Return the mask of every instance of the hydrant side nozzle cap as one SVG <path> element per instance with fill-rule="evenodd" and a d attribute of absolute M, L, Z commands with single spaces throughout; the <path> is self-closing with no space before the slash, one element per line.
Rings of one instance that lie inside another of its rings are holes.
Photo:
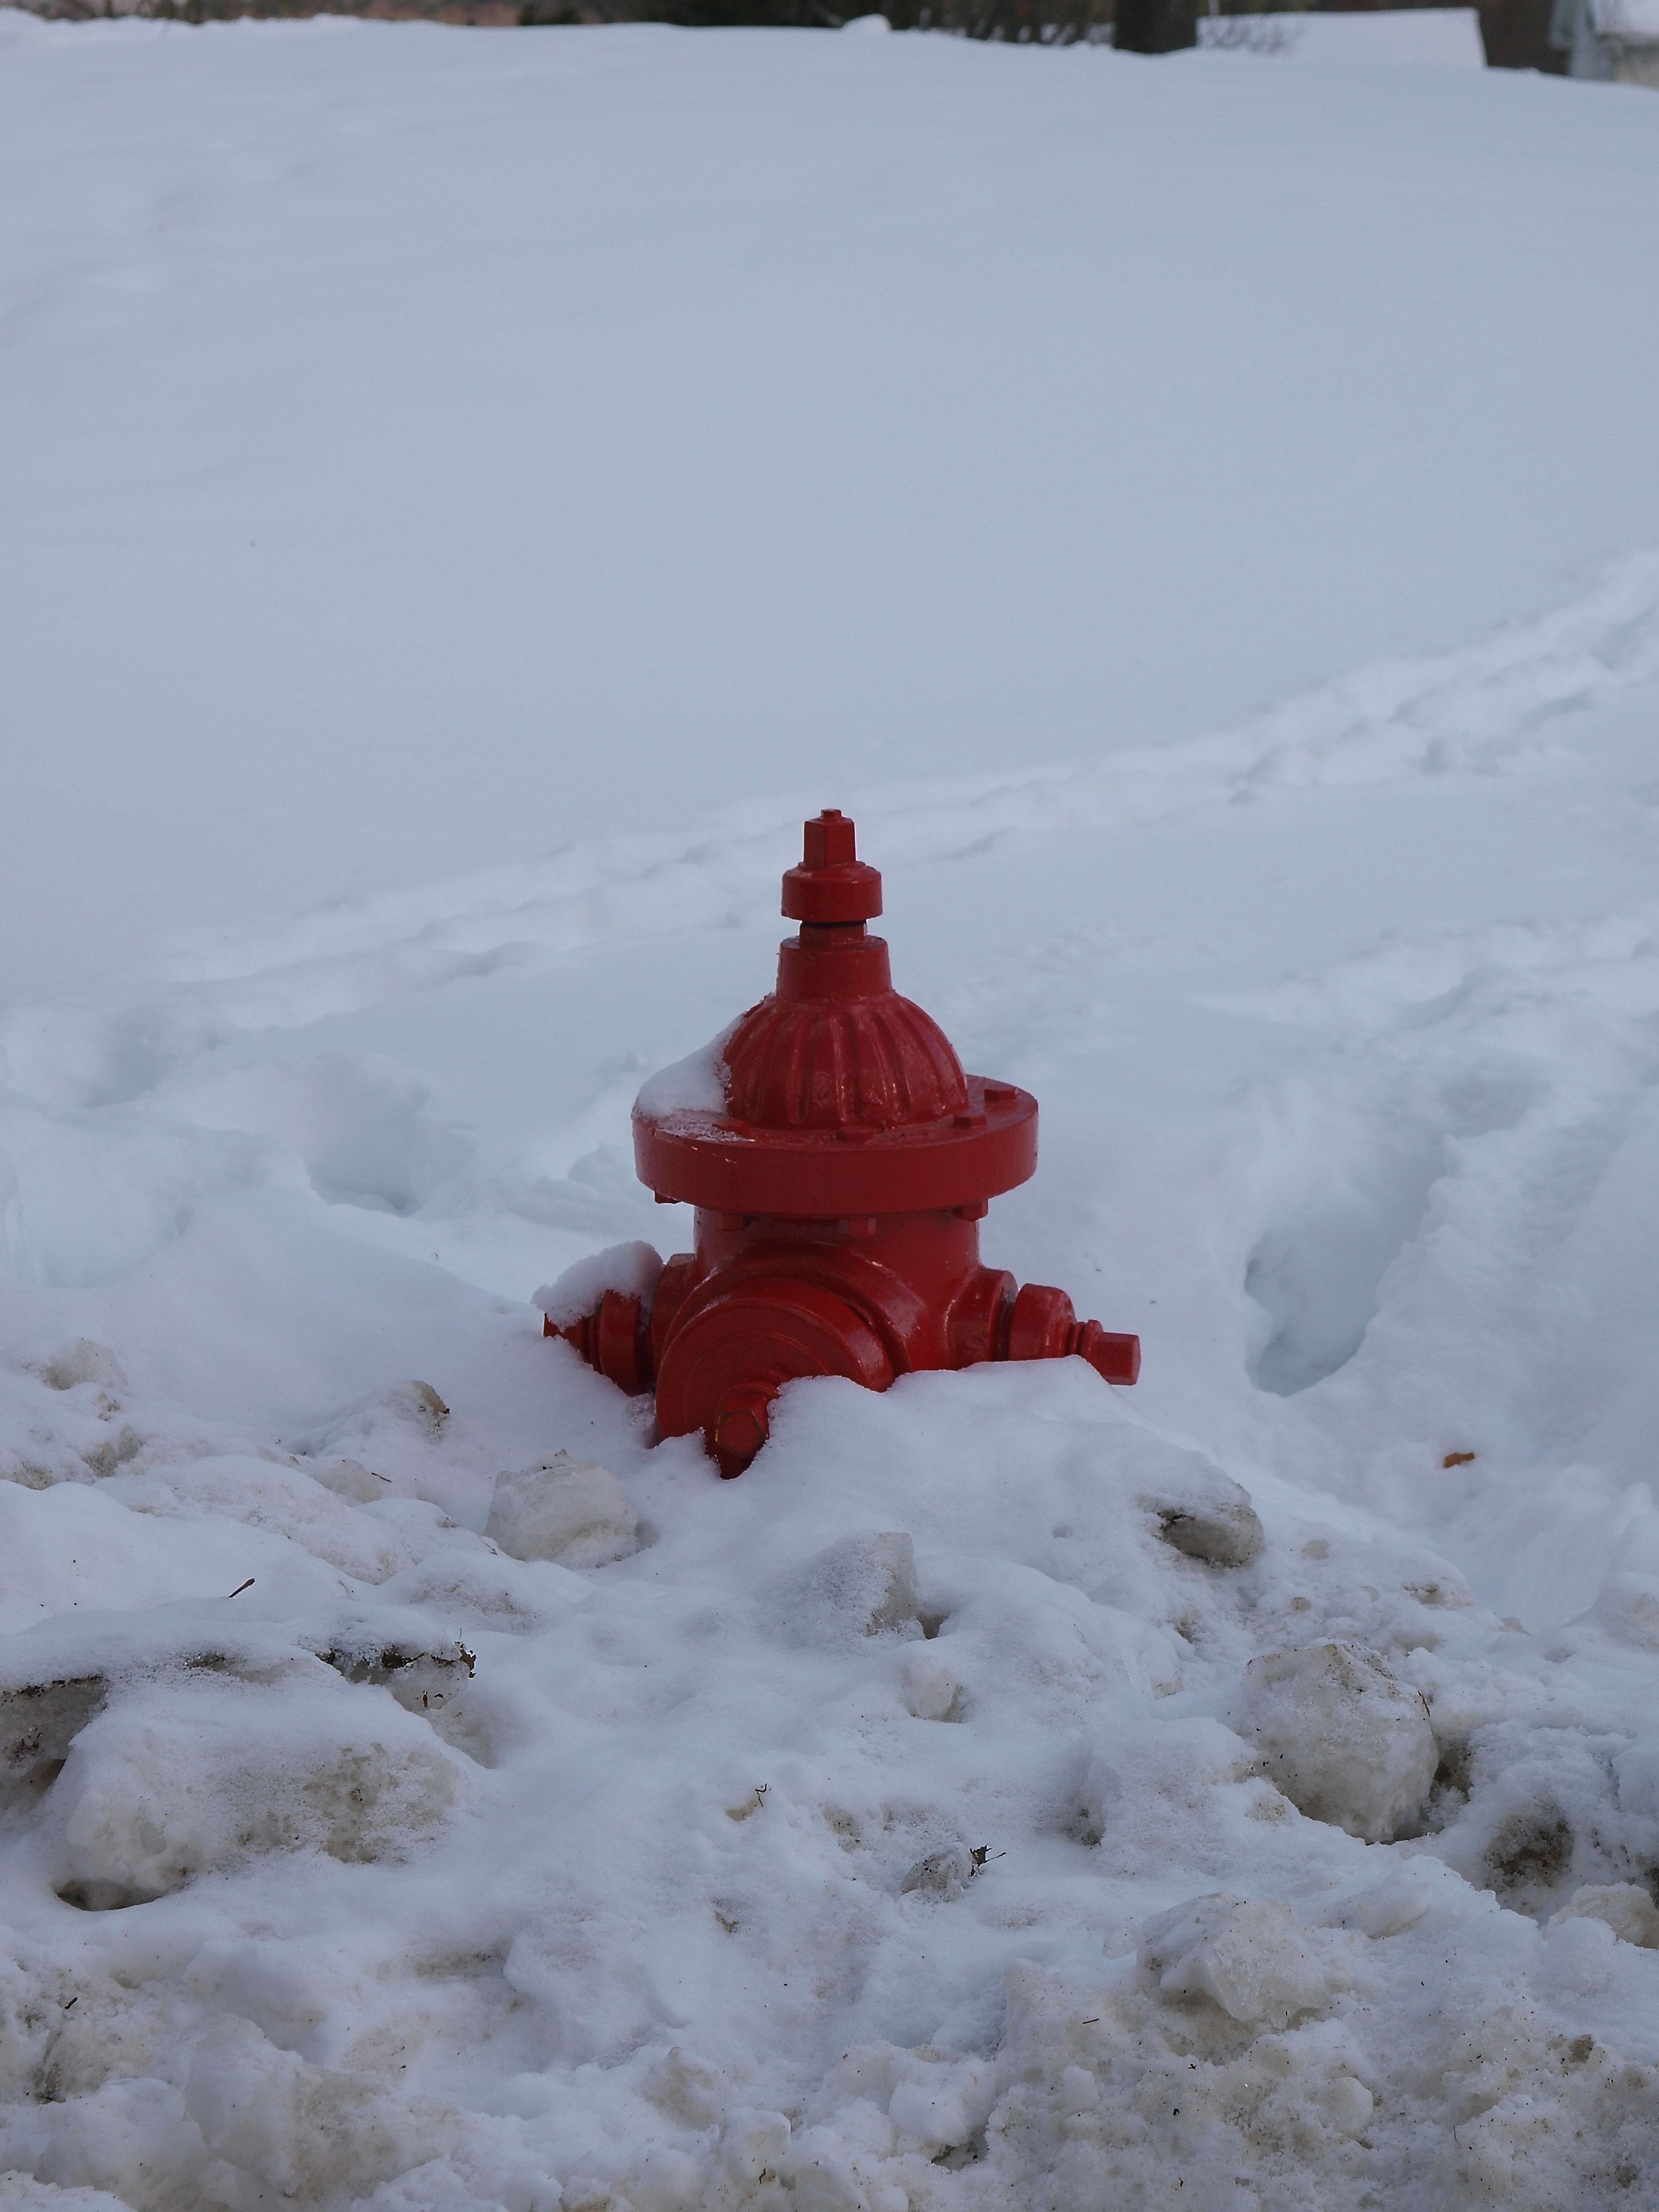
<path fill-rule="evenodd" d="M 854 823 L 837 809 L 827 809 L 804 824 L 803 861 L 785 872 L 782 880 L 781 911 L 785 917 L 811 925 L 857 925 L 882 914 L 882 884 L 879 872 L 856 859 Z"/>

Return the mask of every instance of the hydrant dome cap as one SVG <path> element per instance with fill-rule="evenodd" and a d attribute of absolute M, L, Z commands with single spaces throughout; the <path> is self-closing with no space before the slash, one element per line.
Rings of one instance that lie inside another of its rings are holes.
<path fill-rule="evenodd" d="M 734 1023 L 718 1047 L 719 1102 L 702 1093 L 695 1101 L 660 1077 L 644 1089 L 634 1110 L 635 1158 L 640 1176 L 659 1195 L 727 1212 L 828 1218 L 974 1206 L 1029 1178 L 1036 1164 L 1036 1102 L 1016 1087 L 967 1077 L 945 1034 L 924 1010 L 893 990 L 886 943 L 866 933 L 862 916 L 880 911 L 880 875 L 856 860 L 854 823 L 837 810 L 826 810 L 804 825 L 804 860 L 784 875 L 784 909 L 803 926 L 780 946 L 777 989 Z"/>

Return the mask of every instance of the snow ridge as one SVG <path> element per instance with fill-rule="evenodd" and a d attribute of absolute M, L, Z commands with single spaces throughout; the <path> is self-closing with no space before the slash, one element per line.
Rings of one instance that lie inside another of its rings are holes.
<path fill-rule="evenodd" d="M 179 948 L 164 969 L 165 985 L 99 1008 L 14 1004 L 0 1028 L 11 1084 L 58 1104 L 108 1103 L 140 1095 L 180 1063 L 239 1030 L 291 1027 L 506 967 L 534 967 L 627 935 L 707 927 L 770 905 L 782 839 L 828 795 L 787 793 L 730 809 L 684 832 L 584 840 L 535 863 L 476 871 L 348 902 Z M 845 799 L 890 866 L 951 860 L 994 840 L 1147 822 L 1200 808 L 1248 804 L 1282 789 L 1377 786 L 1418 778 L 1511 773 L 1535 757 L 1543 725 L 1659 676 L 1659 552 L 1636 551 L 1608 562 L 1589 587 L 1531 621 L 1508 623 L 1475 643 L 1423 658 L 1375 660 L 1225 730 L 1162 747 L 1127 746 L 1097 762 L 1060 763 L 958 779 L 897 781 L 865 787 Z"/>

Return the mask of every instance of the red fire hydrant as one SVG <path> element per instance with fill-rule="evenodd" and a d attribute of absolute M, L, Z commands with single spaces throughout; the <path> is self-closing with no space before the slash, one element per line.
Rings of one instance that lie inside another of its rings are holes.
<path fill-rule="evenodd" d="M 977 1230 L 991 1197 L 1025 1182 L 1036 1169 L 1037 1102 L 1015 1085 L 967 1075 L 939 1025 L 891 988 L 887 944 L 865 928 L 882 909 L 880 874 L 855 857 L 854 823 L 832 809 L 805 824 L 805 859 L 783 876 L 782 912 L 800 926 L 780 947 L 777 988 L 735 1024 L 708 1071 L 718 1091 L 699 1103 L 647 1084 L 633 1111 L 636 1171 L 661 1201 L 696 1206 L 696 1251 L 672 1256 L 642 1291 L 609 1289 L 579 1318 L 544 1325 L 630 1395 L 654 1388 L 658 1425 L 667 1437 L 701 1431 L 724 1476 L 741 1474 L 767 1440 L 770 1402 L 789 1379 L 839 1375 L 878 1392 L 907 1370 L 1080 1355 L 1109 1382 L 1133 1383 L 1139 1370 L 1139 1340 L 1078 1320 L 1066 1294 L 981 1265 Z"/>

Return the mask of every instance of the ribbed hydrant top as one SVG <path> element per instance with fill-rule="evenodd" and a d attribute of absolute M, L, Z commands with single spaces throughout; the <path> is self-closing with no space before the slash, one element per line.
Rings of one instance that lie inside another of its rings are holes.
<path fill-rule="evenodd" d="M 780 945 L 776 990 L 742 1016 L 723 1044 L 720 1073 L 726 1109 L 719 1115 L 682 1110 L 658 1118 L 643 1102 L 634 1111 L 637 1171 L 661 1197 L 726 1210 L 808 1218 L 884 1213 L 979 1203 L 1029 1178 L 1036 1164 L 1036 1102 L 1015 1086 L 969 1078 L 943 1030 L 920 1007 L 892 989 L 888 945 L 865 927 L 883 908 L 880 872 L 857 859 L 854 822 L 835 809 L 805 823 L 803 860 L 783 875 L 781 909 L 799 928 Z"/>

